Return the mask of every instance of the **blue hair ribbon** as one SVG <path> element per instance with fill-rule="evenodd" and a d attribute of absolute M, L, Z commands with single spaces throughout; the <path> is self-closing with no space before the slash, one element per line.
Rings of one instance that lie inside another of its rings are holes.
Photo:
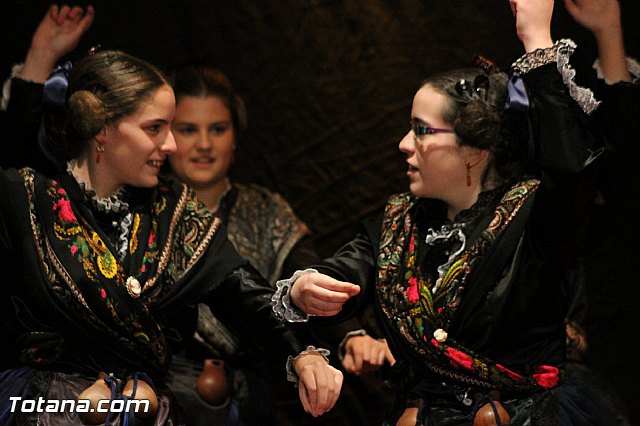
<path fill-rule="evenodd" d="M 529 107 L 529 100 L 524 81 L 521 75 L 518 71 L 513 71 L 509 77 L 507 84 L 507 101 L 505 106 L 505 110 L 514 109 L 517 111 L 524 112 L 528 111 Z"/>
<path fill-rule="evenodd" d="M 507 89 L 507 100 L 505 106 L 505 110 L 512 110 L 517 112 L 526 113 L 529 111 L 530 103 L 524 80 L 518 70 L 512 70 L 508 76 Z M 528 117 L 528 167 L 528 174 L 534 177 L 539 175 L 539 171 L 536 165 L 536 147 L 531 120 Z"/>
<path fill-rule="evenodd" d="M 58 66 L 44 83 L 44 87 L 42 100 L 45 107 L 56 107 L 60 108 L 65 105 L 68 85 L 68 72 L 72 69 L 72 65 L 69 61 L 62 65 Z"/>

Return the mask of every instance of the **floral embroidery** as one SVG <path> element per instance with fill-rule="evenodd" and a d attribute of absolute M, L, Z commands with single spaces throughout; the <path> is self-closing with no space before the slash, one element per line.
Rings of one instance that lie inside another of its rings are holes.
<path fill-rule="evenodd" d="M 62 221 L 69 222 L 75 222 L 76 218 L 71 208 L 69 200 L 64 198 L 57 201 L 57 202 L 54 206 L 54 210 L 58 210 L 58 216 Z"/>
<path fill-rule="evenodd" d="M 459 365 L 469 370 L 471 370 L 473 366 L 473 359 L 468 355 L 462 352 L 455 349 L 449 347 L 445 352 L 446 356 L 450 358 L 453 366 Z"/>
<path fill-rule="evenodd" d="M 543 365 L 538 367 L 535 374 L 533 376 L 537 383 L 541 386 L 547 389 L 553 388 L 558 385 L 559 377 L 559 371 L 557 367 L 551 366 L 547 366 Z"/>
<path fill-rule="evenodd" d="M 527 198 L 536 191 L 539 181 L 532 180 L 519 183 L 506 191 L 496 208 L 491 223 L 472 244 L 461 252 L 444 273 L 438 285 L 431 290 L 429 284 L 433 277 L 423 275 L 416 263 L 418 230 L 413 217 L 415 198 L 408 193 L 391 198 L 386 208 L 378 262 L 378 278 L 376 286 L 383 312 L 415 351 L 422 357 L 426 366 L 439 374 L 456 379 L 461 382 L 489 388 L 500 388 L 521 391 L 528 391 L 556 386 L 561 376 L 556 367 L 540 366 L 534 375 L 522 376 L 458 344 L 452 336 L 443 337 L 459 306 L 469 276 L 496 239 L 516 215 Z M 441 330 L 440 339 L 432 338 L 436 330 Z"/>

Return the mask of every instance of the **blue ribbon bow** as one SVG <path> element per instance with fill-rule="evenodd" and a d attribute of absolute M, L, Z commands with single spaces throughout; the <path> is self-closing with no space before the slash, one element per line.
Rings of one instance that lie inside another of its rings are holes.
<path fill-rule="evenodd" d="M 513 71 L 509 77 L 507 85 L 508 96 L 505 108 L 506 110 L 515 109 L 516 111 L 525 112 L 529 109 L 529 100 L 524 81 L 521 75 L 518 71 Z"/>
<path fill-rule="evenodd" d="M 42 100 L 45 107 L 57 107 L 62 108 L 65 104 L 68 85 L 68 72 L 71 70 L 72 66 L 71 62 L 66 62 L 65 64 L 57 67 L 45 82 Z"/>

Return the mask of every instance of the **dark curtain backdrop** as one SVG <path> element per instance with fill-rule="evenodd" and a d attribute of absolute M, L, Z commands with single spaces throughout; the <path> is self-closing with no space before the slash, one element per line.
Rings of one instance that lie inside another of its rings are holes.
<path fill-rule="evenodd" d="M 91 45 L 122 49 L 151 61 L 166 71 L 185 63 L 213 65 L 225 71 L 248 105 L 249 128 L 241 141 L 233 173 L 236 180 L 258 182 L 281 193 L 314 231 L 317 250 L 327 256 L 353 235 L 358 220 L 377 211 L 390 194 L 406 190 L 405 164 L 396 144 L 407 131 L 412 98 L 421 80 L 433 72 L 469 65 L 474 53 L 481 53 L 506 68 L 523 50 L 515 34 L 513 18 L 506 0 L 297 0 L 264 1 L 232 0 L 95 0 L 96 20 L 72 58 L 80 57 Z M 7 76 L 12 63 L 23 60 L 32 32 L 51 2 L 31 0 L 5 0 L 0 7 L 2 30 L 0 75 Z M 584 83 L 590 83 L 590 66 L 595 56 L 595 45 L 589 34 L 573 23 L 558 0 L 553 23 L 553 38 L 571 37 L 580 45 L 572 61 Z M 612 379 L 622 398 L 628 400 L 640 394 L 637 365 L 611 365 L 611 344 L 603 333 L 602 342 L 594 342 L 593 366 Z M 639 0 L 621 0 L 628 54 L 640 58 Z M 623 327 L 619 334 L 639 330 L 630 328 L 631 319 L 616 317 L 614 304 L 629 298 L 627 293 L 616 294 L 614 289 L 609 308 L 611 327 Z M 636 342 L 626 342 L 613 351 L 627 354 L 622 364 L 633 359 L 630 353 L 637 353 Z M 637 301 L 637 285 L 632 292 Z"/>

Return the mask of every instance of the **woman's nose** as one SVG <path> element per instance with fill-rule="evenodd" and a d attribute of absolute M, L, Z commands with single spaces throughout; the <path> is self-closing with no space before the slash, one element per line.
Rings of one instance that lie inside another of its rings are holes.
<path fill-rule="evenodd" d="M 161 151 L 170 154 L 174 153 L 177 149 L 177 145 L 172 131 L 169 131 L 166 138 L 163 143 L 161 147 Z"/>
<path fill-rule="evenodd" d="M 210 149 L 212 145 L 209 134 L 206 132 L 199 132 L 198 135 L 197 139 L 196 146 L 198 149 Z"/>
<path fill-rule="evenodd" d="M 410 154 L 414 151 L 415 143 L 415 138 L 413 133 L 410 129 L 406 135 L 402 138 L 399 144 L 399 150 L 404 153 L 406 154 Z"/>

